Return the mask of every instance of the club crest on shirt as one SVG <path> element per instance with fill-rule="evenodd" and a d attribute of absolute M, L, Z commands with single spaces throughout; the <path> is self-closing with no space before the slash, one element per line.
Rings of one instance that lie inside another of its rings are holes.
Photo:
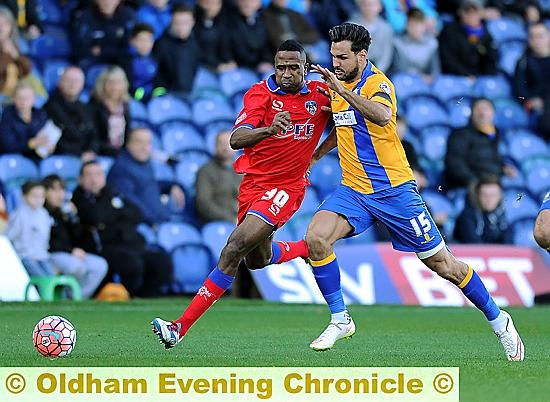
<path fill-rule="evenodd" d="M 383 81 L 385 82 L 380 83 L 379 88 L 387 94 L 389 95 L 393 92 L 392 91 L 388 83 L 388 82 Z"/>
<path fill-rule="evenodd" d="M 312 115 L 316 115 L 315 114 L 317 110 L 317 105 L 316 101 L 312 100 L 310 100 L 305 102 L 305 107 L 308 112 Z"/>

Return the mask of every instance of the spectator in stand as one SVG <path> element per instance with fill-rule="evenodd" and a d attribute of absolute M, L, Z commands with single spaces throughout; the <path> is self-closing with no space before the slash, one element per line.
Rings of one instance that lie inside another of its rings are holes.
<path fill-rule="evenodd" d="M 50 235 L 51 219 L 48 213 L 44 207 L 45 197 L 45 190 L 41 182 L 29 181 L 22 185 L 23 201 L 15 211 L 10 216 L 6 235 L 11 241 L 14 248 L 30 276 L 40 276 L 55 275 L 56 273 L 48 252 Z"/>
<path fill-rule="evenodd" d="M 424 78 L 426 82 L 431 83 L 434 77 L 438 75 L 441 69 L 440 64 L 437 39 L 431 34 L 427 32 L 426 17 L 420 9 L 412 8 L 408 11 L 406 30 L 404 34 L 395 38 L 394 43 L 395 50 L 392 70 L 396 72 L 415 73 L 420 75 Z"/>
<path fill-rule="evenodd" d="M 465 207 L 457 219 L 454 232 L 454 236 L 455 240 L 461 243 L 472 244 L 487 243 L 485 244 L 505 244 L 511 242 L 510 233 L 502 201 L 503 197 L 501 184 L 498 176 L 486 176 L 481 178 L 470 186 L 469 193 L 466 198 Z"/>
<path fill-rule="evenodd" d="M 0 3 L 1 4 L 9 9 L 14 17 L 16 17 L 17 26 L 20 32 L 24 33 L 25 36 L 30 39 L 35 39 L 44 31 L 38 13 L 37 0 L 1 0 Z"/>
<path fill-rule="evenodd" d="M 391 65 L 393 57 L 394 49 L 392 45 L 394 38 L 394 33 L 390 25 L 381 17 L 382 7 L 380 0 L 356 0 L 360 12 L 353 14 L 349 21 L 366 27 L 370 34 L 372 41 L 368 51 L 368 59 L 379 69 L 383 71 L 388 71 Z"/>
<path fill-rule="evenodd" d="M 313 27 L 303 15 L 293 10 L 288 7 L 289 0 L 272 0 L 268 7 L 264 9 L 261 13 L 266 26 L 268 36 L 268 40 L 271 46 L 273 54 L 280 45 L 286 40 L 293 39 L 298 41 L 307 48 L 307 45 L 313 45 L 320 41 L 320 36 L 315 27 Z"/>
<path fill-rule="evenodd" d="M 238 206 L 237 198 L 242 177 L 236 173 L 233 168 L 233 163 L 235 155 L 235 151 L 231 148 L 229 142 L 231 134 L 229 131 L 221 131 L 216 138 L 215 150 L 213 160 L 202 166 L 197 173 L 196 185 L 196 208 L 200 218 L 203 223 L 207 223 L 215 220 L 223 220 L 232 222 L 236 222 L 237 218 Z"/>
<path fill-rule="evenodd" d="M 229 29 L 228 34 L 229 41 L 228 44 L 231 54 L 231 59 L 240 67 L 252 69 L 261 73 L 265 73 L 273 70 L 273 56 L 270 49 L 268 35 L 266 25 L 261 14 L 261 0 L 235 0 L 236 8 L 230 13 L 228 25 Z"/>
<path fill-rule="evenodd" d="M 523 101 L 524 107 L 533 116 L 534 123 L 547 141 L 550 139 L 550 80 L 548 80 L 548 74 L 550 71 L 550 32 L 548 27 L 542 23 L 537 23 L 529 27 L 528 49 L 524 55 L 518 62 L 513 82 L 514 86 L 514 92 L 517 98 Z"/>
<path fill-rule="evenodd" d="M 129 35 L 134 23 L 134 13 L 132 9 L 122 4 L 122 0 L 93 0 L 93 2 L 74 19 L 73 32 L 73 47 L 75 56 L 83 70 L 95 64 L 120 64 L 124 55 L 127 51 Z"/>
<path fill-rule="evenodd" d="M 136 15 L 137 22 L 143 23 L 153 27 L 155 40 L 161 37 L 165 30 L 170 25 L 171 19 L 171 8 L 168 0 L 146 0 L 145 4 L 138 8 Z"/>
<path fill-rule="evenodd" d="M 486 2 L 485 14 L 484 15 L 487 20 L 501 18 L 507 15 L 514 17 L 523 19 L 527 24 L 531 24 L 539 22 L 542 20 L 542 12 L 538 0 L 517 0 L 513 1 L 507 0 L 490 0 Z"/>
<path fill-rule="evenodd" d="M 386 20 L 390 25 L 395 33 L 399 34 L 403 33 L 406 27 L 408 12 L 413 8 L 420 9 L 426 17 L 427 31 L 433 34 L 437 31 L 438 19 L 437 11 L 432 7 L 433 1 L 431 0 L 381 0 L 384 9 L 384 13 Z"/>
<path fill-rule="evenodd" d="M 44 129 L 47 122 L 47 115 L 45 111 L 34 107 L 35 95 L 32 87 L 27 82 L 21 82 L 15 86 L 13 97 L 13 104 L 4 108 L 0 122 L 0 154 L 13 153 L 18 153 L 30 158 L 37 160 L 46 156 L 52 152 L 54 147 L 51 143 L 49 137 Z"/>
<path fill-rule="evenodd" d="M 32 86 L 36 94 L 42 96 L 46 96 L 47 92 L 41 82 L 32 72 L 32 65 L 31 60 L 22 54 L 21 47 L 25 42 L 20 39 L 15 19 L 10 10 L 4 6 L 0 6 L 0 95 L 9 97 L 12 96 L 14 88 L 19 81 L 26 81 Z"/>
<path fill-rule="evenodd" d="M 400 139 L 403 146 L 404 151 L 415 178 L 418 189 L 420 190 L 428 187 L 429 183 L 424 172 L 424 170 L 420 165 L 418 158 L 417 153 L 411 142 L 410 142 L 405 138 L 409 132 L 407 123 L 404 118 L 399 114 L 396 119 L 397 127 L 397 133 Z"/>
<path fill-rule="evenodd" d="M 222 72 L 236 67 L 236 63 L 230 60 L 231 58 L 228 47 L 228 28 L 227 12 L 224 8 L 222 0 L 198 0 L 195 14 L 196 24 L 194 29 L 201 51 L 201 65 L 202 65 L 213 71 Z"/>
<path fill-rule="evenodd" d="M 140 210 L 144 220 L 149 226 L 155 226 L 170 219 L 169 206 L 161 203 L 161 194 L 169 194 L 176 209 L 183 210 L 185 203 L 185 195 L 180 186 L 174 183 L 167 184 L 167 188 L 162 189 L 154 174 L 152 162 L 152 138 L 153 134 L 150 129 L 143 127 L 132 129 L 128 136 L 125 149 L 119 154 L 109 172 L 107 180 L 108 184 L 121 193 Z"/>
<path fill-rule="evenodd" d="M 153 28 L 147 24 L 141 23 L 137 23 L 132 30 L 128 55 L 124 63 L 124 67 L 130 84 L 130 91 L 135 99 L 144 102 L 148 102 L 155 93 L 154 88 L 154 84 L 157 73 L 158 66 L 157 62 L 152 55 L 152 51 L 154 44 Z"/>
<path fill-rule="evenodd" d="M 169 91 L 177 92 L 184 95 L 189 94 L 192 89 L 194 78 L 199 65 L 201 49 L 193 30 L 195 23 L 192 7 L 184 5 L 175 5 L 172 10 L 172 19 L 169 27 L 161 38 L 156 41 L 153 50 L 153 54 L 158 63 L 157 78 L 155 85 L 157 87 L 162 87 Z"/>
<path fill-rule="evenodd" d="M 80 284 L 83 299 L 92 297 L 106 275 L 108 268 L 106 260 L 98 255 L 87 253 L 77 245 L 81 235 L 81 227 L 79 223 L 76 208 L 73 203 L 66 203 L 66 197 L 65 184 L 58 175 L 49 175 L 43 179 L 42 183 L 45 188 L 45 207 L 50 215 L 52 222 L 49 244 L 49 249 L 52 262 L 61 274 L 74 276 Z"/>
<path fill-rule="evenodd" d="M 125 72 L 121 67 L 115 66 L 109 66 L 103 70 L 96 80 L 89 105 L 91 109 L 100 144 L 99 149 L 99 154 L 112 156 L 117 154 L 122 148 L 131 123 L 131 119 L 129 111 L 129 103 L 130 99 L 129 90 L 129 84 Z"/>
<path fill-rule="evenodd" d="M 462 0 L 458 12 L 459 20 L 446 25 L 440 33 L 439 46 L 442 71 L 445 74 L 468 76 L 474 79 L 479 75 L 493 75 L 497 73 L 496 63 L 497 55 L 492 38 L 483 19 L 484 8 L 481 0 Z"/>
<path fill-rule="evenodd" d="M 48 101 L 44 107 L 49 118 L 61 129 L 62 133 L 60 138 L 55 148 L 55 154 L 66 154 L 79 156 L 83 161 L 93 159 L 99 150 L 99 141 L 96 129 L 90 108 L 79 100 L 79 98 L 84 87 L 85 78 L 82 70 L 76 66 L 70 66 L 65 69 L 60 78 L 57 89 L 53 92 Z"/>
<path fill-rule="evenodd" d="M 445 174 L 447 189 L 466 188 L 474 181 L 485 175 L 494 175 L 500 178 L 505 174 L 509 176 L 517 176 L 517 171 L 513 166 L 505 164 L 499 152 L 499 146 L 500 136 L 497 129 L 494 125 L 495 110 L 491 100 L 484 98 L 479 98 L 473 101 L 470 123 L 465 127 L 453 130 L 448 139 L 445 161 Z"/>
<path fill-rule="evenodd" d="M 84 162 L 81 168 L 79 185 L 74 192 L 72 200 L 78 211 L 81 225 L 87 229 L 83 234 L 81 244 L 83 249 L 88 252 L 100 255 L 107 260 L 109 267 L 107 280 L 112 280 L 114 275 L 118 275 L 121 282 L 132 296 L 151 297 L 160 295 L 162 287 L 170 282 L 172 275 L 172 263 L 170 258 L 165 252 L 146 250 L 144 237 L 137 231 L 136 227 L 143 219 L 139 209 L 123 195 L 106 184 L 105 174 L 101 165 L 96 161 Z"/>
<path fill-rule="evenodd" d="M 356 0 L 341 0 L 337 1 L 331 0 L 317 0 L 311 2 L 312 13 L 313 17 L 311 22 L 315 24 L 321 34 L 328 40 L 330 39 L 328 33 L 332 27 L 339 24 L 343 21 L 349 20 L 349 19 L 357 10 Z"/>

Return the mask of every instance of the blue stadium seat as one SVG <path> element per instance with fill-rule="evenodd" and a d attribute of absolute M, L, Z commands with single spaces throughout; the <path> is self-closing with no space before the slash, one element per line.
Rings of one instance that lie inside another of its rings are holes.
<path fill-rule="evenodd" d="M 431 214 L 445 213 L 452 218 L 456 217 L 459 212 L 456 209 L 452 202 L 441 192 L 430 190 L 423 190 L 421 194 L 424 201 L 428 207 Z"/>
<path fill-rule="evenodd" d="M 220 131 L 227 131 L 231 132 L 233 128 L 233 123 L 228 121 L 222 121 L 220 122 L 212 123 L 205 127 L 205 133 L 206 149 L 213 155 L 215 151 L 216 138 Z"/>
<path fill-rule="evenodd" d="M 504 189 L 515 188 L 524 188 L 526 185 L 525 179 L 523 174 L 521 170 L 518 170 L 518 174 L 514 177 L 512 177 L 505 175 L 501 178 L 501 184 Z"/>
<path fill-rule="evenodd" d="M 191 111 L 188 105 L 182 100 L 170 94 L 162 96 L 151 99 L 147 105 L 149 120 L 152 124 L 158 125 L 170 121 L 191 121 Z"/>
<path fill-rule="evenodd" d="M 472 84 L 469 78 L 461 76 L 447 75 L 439 75 L 434 81 L 432 85 L 432 91 L 434 95 L 444 103 L 454 100 L 457 101 L 461 101 L 464 99 L 469 99 L 472 95 Z"/>
<path fill-rule="evenodd" d="M 68 38 L 64 36 L 47 34 L 45 33 L 30 42 L 30 54 L 34 60 L 41 61 L 54 58 L 67 58 L 71 56 L 72 49 L 71 48 L 71 44 Z"/>
<path fill-rule="evenodd" d="M 528 189 L 537 199 L 542 201 L 543 196 L 550 188 L 550 165 L 545 165 L 539 164 L 532 167 L 526 174 L 526 185 Z"/>
<path fill-rule="evenodd" d="M 254 71 L 243 68 L 234 69 L 222 72 L 219 77 L 221 90 L 226 94 L 228 98 L 231 98 L 237 94 L 246 92 L 250 87 L 259 81 L 259 77 Z"/>
<path fill-rule="evenodd" d="M 292 228 L 289 228 L 294 232 L 295 236 L 296 236 L 294 240 L 303 239 L 307 231 L 308 226 L 311 221 L 313 217 L 313 213 L 303 213 L 299 210 L 289 221 L 285 226 L 288 225 Z M 289 239 L 284 239 L 287 240 Z"/>
<path fill-rule="evenodd" d="M 282 226 L 283 227 L 278 228 L 274 235 L 273 239 L 276 241 L 298 241 L 298 240 L 302 239 L 305 234 L 306 233 L 302 233 L 299 235 L 296 234 L 293 229 L 292 224 L 288 223 Z"/>
<path fill-rule="evenodd" d="M 534 219 L 524 219 L 514 223 L 512 228 L 513 234 L 513 244 L 519 246 L 534 247 L 538 247 L 533 235 Z"/>
<path fill-rule="evenodd" d="M 498 58 L 497 65 L 500 71 L 504 72 L 508 77 L 512 77 L 514 75 L 518 60 L 520 59 L 525 52 L 526 44 L 524 41 L 509 41 L 502 43 L 499 47 L 499 53 Z"/>
<path fill-rule="evenodd" d="M 426 127 L 436 125 L 450 125 L 449 118 L 446 110 L 442 107 L 438 101 L 429 99 L 422 98 L 414 101 L 407 106 L 406 118 L 409 125 L 412 129 L 418 131 Z"/>
<path fill-rule="evenodd" d="M 220 86 L 219 80 L 217 75 L 207 69 L 203 68 L 199 68 L 196 74 L 194 79 L 192 93 L 198 94 L 206 90 L 218 90 Z"/>
<path fill-rule="evenodd" d="M 534 219 L 538 213 L 539 207 L 539 203 L 533 200 L 529 194 L 523 192 L 523 189 L 507 189 L 504 193 L 504 205 L 508 222 L 513 225 L 516 222 L 523 219 Z"/>
<path fill-rule="evenodd" d="M 207 151 L 205 140 L 196 128 L 192 125 L 188 123 L 178 122 L 170 122 L 162 125 L 160 129 L 163 149 L 170 155 L 174 155 L 183 151 L 190 150 L 194 150 Z"/>
<path fill-rule="evenodd" d="M 155 178 L 158 182 L 171 183 L 175 181 L 175 175 L 174 171 L 171 166 L 164 162 L 157 160 L 152 160 L 152 165 Z"/>
<path fill-rule="evenodd" d="M 155 232 L 152 227 L 144 223 L 142 223 L 137 226 L 137 231 L 145 238 L 147 245 L 153 246 L 152 245 L 157 245 L 157 236 Z"/>
<path fill-rule="evenodd" d="M 58 2 L 54 0 L 41 0 L 36 2 L 36 10 L 39 21 L 46 24 L 62 24 L 64 23 L 62 11 L 58 4 Z"/>
<path fill-rule="evenodd" d="M 105 156 L 96 156 L 96 161 L 100 164 L 104 172 L 107 176 L 110 170 L 110 169 L 114 162 L 114 158 L 113 157 Z"/>
<path fill-rule="evenodd" d="M 157 232 L 157 236 L 158 244 L 163 247 L 166 251 L 170 252 L 177 246 L 186 243 L 201 243 L 201 234 L 195 227 L 187 223 L 165 222 L 159 225 Z"/>
<path fill-rule="evenodd" d="M 196 174 L 200 167 L 211 160 L 211 158 L 209 154 L 205 152 L 193 151 L 186 151 L 178 156 L 179 162 L 176 167 L 176 176 L 177 180 L 184 188 L 188 192 L 193 196 L 195 192 L 194 185 L 195 184 Z"/>
<path fill-rule="evenodd" d="M 527 33 L 522 23 L 515 19 L 504 17 L 506 18 L 495 19 L 487 21 L 487 27 L 496 44 L 498 44 L 512 40 L 521 40 L 525 41 L 527 38 Z"/>
<path fill-rule="evenodd" d="M 177 247 L 173 250 L 171 254 L 174 267 L 174 290 L 179 293 L 185 293 L 192 294 L 197 292 L 201 287 L 207 277 L 214 267 L 215 261 L 208 247 L 199 243 L 194 244 L 184 244 Z"/>
<path fill-rule="evenodd" d="M 512 129 L 527 128 L 529 123 L 527 114 L 519 104 L 512 100 L 503 100 L 495 102 L 496 115 L 495 118 L 495 124 L 497 128 L 504 131 Z"/>
<path fill-rule="evenodd" d="M 4 190 L 7 192 L 14 188 L 19 187 L 26 181 L 39 179 L 39 172 L 37 167 L 33 161 L 18 154 L 8 154 L 0 156 L 0 180 L 3 184 Z"/>
<path fill-rule="evenodd" d="M 316 189 L 319 199 L 325 199 L 329 194 L 333 192 L 342 179 L 342 173 L 338 158 L 331 155 L 327 155 L 320 159 L 312 169 L 309 178 L 312 185 Z"/>
<path fill-rule="evenodd" d="M 71 64 L 66 60 L 48 60 L 44 62 L 43 73 L 43 83 L 47 91 L 50 93 L 56 88 L 59 80 L 66 67 L 67 67 Z"/>
<path fill-rule="evenodd" d="M 444 125 L 444 126 L 437 125 L 423 128 L 419 134 L 422 144 L 422 154 L 432 160 L 440 160 L 444 158 L 447 147 L 447 140 L 451 130 L 448 126 Z"/>
<path fill-rule="evenodd" d="M 137 120 L 141 121 L 146 122 L 149 120 L 148 113 L 147 109 L 143 103 L 134 99 L 131 99 L 129 105 L 129 110 L 132 120 Z"/>
<path fill-rule="evenodd" d="M 456 128 L 463 127 L 467 125 L 469 121 L 471 114 L 471 107 L 470 100 L 464 100 L 459 102 L 452 100 L 446 103 L 446 107 L 448 111 L 449 115 L 449 122 L 452 128 Z"/>
<path fill-rule="evenodd" d="M 474 96 L 479 97 L 484 97 L 492 100 L 500 98 L 508 98 L 512 96 L 512 90 L 510 85 L 507 79 L 501 75 L 496 75 L 494 76 L 481 76 L 477 77 L 473 88 Z"/>
<path fill-rule="evenodd" d="M 85 72 L 85 89 L 89 90 L 91 92 L 94 86 L 96 81 L 99 76 L 108 65 L 104 64 L 95 64 L 88 67 Z"/>
<path fill-rule="evenodd" d="M 193 103 L 192 110 L 192 119 L 194 123 L 200 127 L 216 122 L 221 121 L 234 120 L 235 116 L 232 106 L 225 100 L 217 98 L 210 98 L 208 99 L 202 98 L 197 100 Z"/>
<path fill-rule="evenodd" d="M 52 155 L 42 160 L 39 165 L 39 171 L 41 178 L 51 174 L 55 174 L 61 177 L 65 181 L 67 188 L 71 190 L 75 188 L 78 182 L 79 172 L 81 165 L 81 161 L 78 157 L 70 155 Z"/>
<path fill-rule="evenodd" d="M 303 213 L 310 213 L 314 214 L 317 210 L 319 206 L 321 201 L 320 201 L 314 188 L 310 186 L 306 188 L 306 193 L 303 201 L 300 207 L 300 211 Z"/>
<path fill-rule="evenodd" d="M 404 102 L 408 99 L 417 96 L 426 96 L 431 97 L 432 95 L 430 87 L 426 83 L 422 78 L 422 77 L 416 74 L 402 73 L 398 73 L 393 75 L 392 79 L 395 89 L 397 98 Z"/>
<path fill-rule="evenodd" d="M 513 158 L 516 162 L 520 163 L 525 160 L 537 156 L 548 156 L 550 151 L 548 146 L 545 141 L 534 133 L 527 130 L 509 130 L 505 135 L 508 146 L 508 155 Z"/>
<path fill-rule="evenodd" d="M 208 247 L 214 256 L 219 256 L 222 250 L 226 243 L 229 236 L 235 228 L 236 226 L 234 223 L 226 221 L 214 221 L 208 223 L 203 226 L 201 230 L 202 238 L 203 243 Z"/>
<path fill-rule="evenodd" d="M 424 156 L 419 156 L 419 163 L 421 167 L 424 171 L 424 173 L 429 183 L 429 188 L 438 189 L 442 185 L 443 181 L 444 159 L 439 159 L 437 160 L 433 159 L 429 159 Z"/>

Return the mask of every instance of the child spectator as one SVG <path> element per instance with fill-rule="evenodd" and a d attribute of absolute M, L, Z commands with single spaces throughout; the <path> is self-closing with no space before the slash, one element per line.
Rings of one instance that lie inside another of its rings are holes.
<path fill-rule="evenodd" d="M 44 207 L 45 197 L 45 191 L 44 187 L 40 182 L 32 181 L 28 181 L 22 185 L 23 202 L 10 216 L 6 235 L 11 241 L 26 270 L 30 276 L 38 276 L 55 275 L 56 273 L 48 252 L 50 236 L 51 223 L 51 219 L 48 213 Z"/>

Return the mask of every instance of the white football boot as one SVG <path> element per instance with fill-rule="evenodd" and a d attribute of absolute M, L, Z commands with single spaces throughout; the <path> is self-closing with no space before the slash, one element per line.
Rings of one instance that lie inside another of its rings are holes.
<path fill-rule="evenodd" d="M 505 311 L 501 310 L 502 314 L 506 317 L 506 324 L 505 328 L 501 331 L 496 331 L 494 332 L 497 337 L 502 345 L 504 349 L 506 356 L 509 361 L 522 361 L 524 358 L 524 345 L 517 331 L 514 326 L 511 316 Z"/>
<path fill-rule="evenodd" d="M 339 322 L 331 321 L 327 327 L 316 339 L 311 342 L 310 348 L 316 351 L 322 351 L 330 349 L 334 346 L 335 342 L 341 339 L 350 339 L 354 335 L 356 330 L 355 325 L 351 317 L 346 314 L 347 322 Z"/>
<path fill-rule="evenodd" d="M 179 332 L 181 327 L 181 323 L 174 323 L 170 321 L 166 321 L 160 318 L 155 318 L 151 323 L 153 332 L 159 337 L 159 342 L 164 345 L 167 350 L 173 347 L 183 339 Z"/>

